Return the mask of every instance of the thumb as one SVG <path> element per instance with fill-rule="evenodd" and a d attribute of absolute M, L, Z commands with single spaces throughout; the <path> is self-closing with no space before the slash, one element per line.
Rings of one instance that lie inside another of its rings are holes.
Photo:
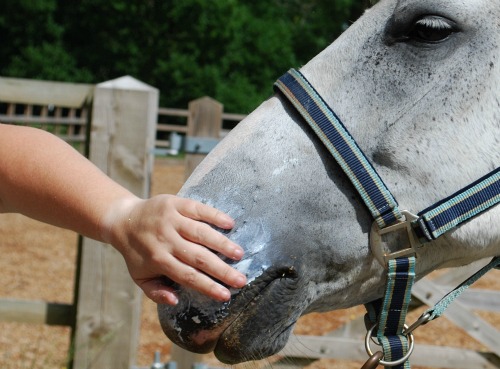
<path fill-rule="evenodd" d="M 175 305 L 178 303 L 178 298 L 174 291 L 171 287 L 165 286 L 160 278 L 156 278 L 138 283 L 139 287 L 142 289 L 146 296 L 154 302 L 158 304 L 162 304 Z"/>

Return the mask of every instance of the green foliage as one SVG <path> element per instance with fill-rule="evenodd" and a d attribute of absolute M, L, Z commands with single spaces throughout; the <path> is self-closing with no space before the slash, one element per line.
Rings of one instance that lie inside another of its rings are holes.
<path fill-rule="evenodd" d="M 359 0 L 275 0 L 263 1 L 213 0 L 73 0 L 4 0 L 0 23 L 0 31 L 4 40 L 0 56 L 0 74 L 6 76 L 96 83 L 128 74 L 158 88 L 161 93 L 161 106 L 185 107 L 188 101 L 201 96 L 208 95 L 222 102 L 226 111 L 244 113 L 250 111 L 271 94 L 272 82 L 289 68 L 300 66 L 326 46 L 362 11 Z"/>
<path fill-rule="evenodd" d="M 3 41 L 0 50 L 0 75 L 39 79 L 72 81 L 77 80 L 91 80 L 92 76 L 89 72 L 77 70 L 77 65 L 72 56 L 66 51 L 64 46 L 61 42 L 61 38 L 64 32 L 64 27 L 57 22 L 54 17 L 57 7 L 57 0 L 4 0 L 2 4 L 2 11 L 0 15 L 0 32 Z"/>

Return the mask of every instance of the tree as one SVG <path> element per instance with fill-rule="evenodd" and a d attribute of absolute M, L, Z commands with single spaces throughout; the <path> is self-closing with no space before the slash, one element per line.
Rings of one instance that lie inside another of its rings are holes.
<path fill-rule="evenodd" d="M 5 0 L 0 22 L 0 30 L 8 41 L 1 51 L 0 74 L 20 77 L 97 83 L 124 75 L 131 75 L 160 89 L 162 106 L 185 107 L 188 101 L 207 94 L 225 104 L 225 110 L 244 113 L 252 110 L 271 93 L 274 80 L 291 67 L 299 67 L 331 42 L 361 11 L 359 0 L 280 0 L 258 1 L 218 0 L 73 0 Z"/>
<path fill-rule="evenodd" d="M 160 89 L 163 106 L 185 106 L 189 100 L 205 95 L 209 95 L 223 102 L 229 111 L 248 111 L 271 92 L 271 81 L 281 72 L 296 62 L 291 45 L 291 35 L 278 7 L 249 5 L 235 0 L 220 0 L 146 1 L 134 2 L 118 0 L 103 1 L 97 0 L 86 0 L 79 3 L 60 1 L 60 22 L 66 25 L 65 42 L 69 51 L 82 67 L 89 68 L 97 80 L 104 80 L 126 74 L 130 74 Z"/>
<path fill-rule="evenodd" d="M 66 81 L 79 80 L 89 81 L 92 77 L 88 71 L 76 69 L 76 62 L 66 50 L 61 41 L 64 30 L 62 26 L 56 22 L 54 17 L 57 7 L 57 0 L 3 0 L 2 5 L 2 12 L 0 16 L 0 32 L 3 41 L 0 50 L 0 73 L 7 76 Z"/>

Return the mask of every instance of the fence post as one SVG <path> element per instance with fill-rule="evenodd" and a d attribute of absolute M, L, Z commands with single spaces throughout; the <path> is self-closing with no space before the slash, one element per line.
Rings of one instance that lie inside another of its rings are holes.
<path fill-rule="evenodd" d="M 222 127 L 222 121 L 223 105 L 217 101 L 209 97 L 204 97 L 191 101 L 188 105 L 189 114 L 187 124 L 187 137 L 213 138 L 217 140 L 220 136 L 220 132 Z M 185 175 L 186 179 L 190 176 L 192 172 L 201 161 L 205 158 L 206 154 L 200 154 L 188 153 L 186 156 L 186 168 Z"/>
<path fill-rule="evenodd" d="M 218 139 L 222 126 L 222 121 L 223 105 L 210 97 L 204 97 L 191 101 L 188 105 L 189 112 L 187 126 L 187 136 L 191 138 L 193 137 L 214 138 Z M 171 353 L 171 361 L 176 362 L 178 369 L 192 369 L 196 363 L 201 361 L 202 355 L 192 353 L 172 344 Z M 199 163 L 205 158 L 206 154 L 190 153 L 186 153 L 185 178 L 188 178 Z"/>
<path fill-rule="evenodd" d="M 135 357 L 138 344 L 140 319 L 141 293 L 130 277 L 123 259 L 119 253 L 110 246 L 84 237 L 81 244 L 79 271 L 79 279 L 75 299 L 77 305 L 76 320 L 76 329 L 73 342 L 73 369 L 99 369 L 103 368 L 128 369 L 135 364 Z M 140 197 L 149 196 L 153 159 L 152 154 L 154 146 L 158 106 L 158 90 L 131 77 L 127 76 L 99 84 L 95 88 L 91 126 L 89 158 L 107 175 Z"/>

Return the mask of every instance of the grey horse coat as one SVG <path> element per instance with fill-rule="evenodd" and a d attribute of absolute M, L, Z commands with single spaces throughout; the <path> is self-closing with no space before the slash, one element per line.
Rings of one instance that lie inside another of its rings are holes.
<path fill-rule="evenodd" d="M 370 252 L 369 235 L 372 220 L 348 180 L 311 131 L 278 95 L 265 102 L 236 127 L 210 154 L 183 187 L 180 194 L 212 205 L 233 216 L 237 224 L 228 236 L 246 249 L 244 260 L 232 264 L 248 276 L 249 284 L 241 290 L 234 290 L 230 303 L 218 303 L 187 289 L 178 289 L 180 301 L 176 307 L 160 305 L 158 311 L 163 330 L 174 343 L 194 352 L 214 352 L 221 361 L 232 363 L 265 357 L 279 351 L 285 344 L 298 318 L 310 312 L 344 308 L 368 302 L 382 295 L 385 279 L 383 269 Z M 300 70 L 340 117 L 400 203 L 401 207 L 416 212 L 463 187 L 500 165 L 500 2 L 487 0 L 383 0 L 370 9 L 337 40 Z M 463 265 L 475 260 L 500 254 L 500 206 L 496 207 L 423 248 L 417 263 L 417 273 L 420 278 L 436 268 Z"/>

